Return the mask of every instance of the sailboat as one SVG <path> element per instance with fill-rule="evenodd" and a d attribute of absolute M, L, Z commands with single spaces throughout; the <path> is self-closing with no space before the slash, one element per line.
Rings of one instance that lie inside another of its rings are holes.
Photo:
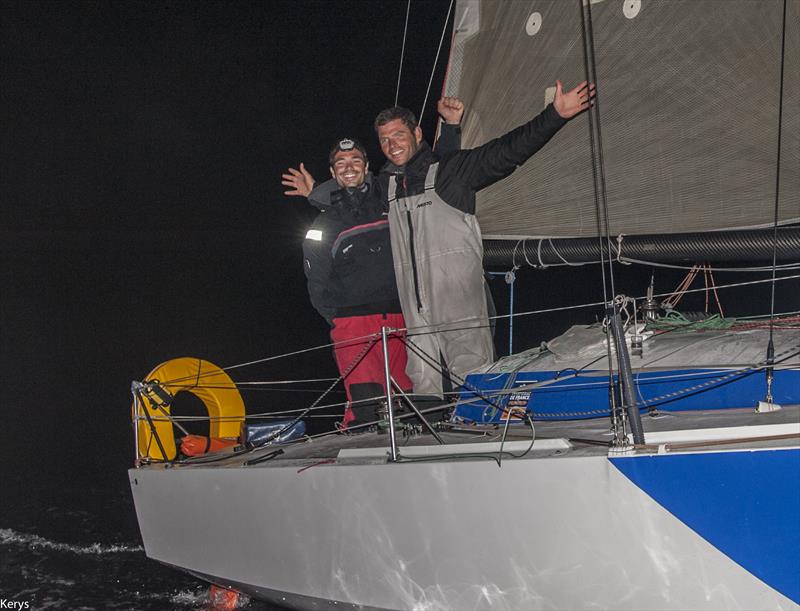
<path fill-rule="evenodd" d="M 445 92 L 467 102 L 462 144 L 474 147 L 530 119 L 531 106 L 551 100 L 553 74 L 568 82 L 596 81 L 598 103 L 510 177 L 480 192 L 477 214 L 484 236 L 486 266 L 514 271 L 526 265 L 564 270 L 571 265 L 594 264 L 609 286 L 595 308 L 603 321 L 571 328 L 545 345 L 505 357 L 462 380 L 449 421 L 439 427 L 405 424 L 417 414 L 394 412 L 397 404 L 412 410 L 413 400 L 389 389 L 383 425 L 360 435 L 303 435 L 301 420 L 324 403 L 320 400 L 274 427 L 256 443 L 247 431 L 251 419 L 230 373 L 202 359 L 167 362 L 133 385 L 136 464 L 128 474 L 147 556 L 212 583 L 293 609 L 800 609 L 800 327 L 796 314 L 739 320 L 665 312 L 657 294 L 638 299 L 615 294 L 612 271 L 621 263 L 654 266 L 703 262 L 707 269 L 744 262 L 772 274 L 763 287 L 796 292 L 800 245 L 800 78 L 800 2 L 596 0 L 578 2 L 457 0 Z M 180 391 L 197 395 L 209 409 L 211 437 L 236 439 L 229 447 L 190 459 L 178 453 L 170 402 Z"/>

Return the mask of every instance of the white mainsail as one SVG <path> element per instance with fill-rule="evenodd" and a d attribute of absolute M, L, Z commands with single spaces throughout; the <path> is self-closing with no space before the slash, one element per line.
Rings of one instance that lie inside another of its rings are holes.
<path fill-rule="evenodd" d="M 668 0 L 599 0 L 591 3 L 610 234 L 682 233 L 771 226 L 774 219 L 783 8 L 783 2 Z M 475 147 L 529 120 L 544 104 L 557 77 L 570 87 L 585 79 L 580 2 L 554 1 L 458 0 L 446 93 L 463 98 L 468 109 L 463 125 L 463 146 Z M 485 237 L 586 237 L 598 235 L 587 114 L 582 115 L 555 136 L 548 146 L 507 178 L 478 193 L 478 215 Z M 779 219 L 782 225 L 800 220 L 800 2 L 789 0 L 786 23 Z"/>

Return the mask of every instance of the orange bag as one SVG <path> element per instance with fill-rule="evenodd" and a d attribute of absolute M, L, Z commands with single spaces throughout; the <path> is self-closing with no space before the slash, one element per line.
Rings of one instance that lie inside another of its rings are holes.
<path fill-rule="evenodd" d="M 193 435 L 188 435 L 181 439 L 181 452 L 186 456 L 197 456 L 205 454 L 209 452 L 217 452 L 225 448 L 237 445 L 239 441 L 234 439 L 208 437 Z"/>

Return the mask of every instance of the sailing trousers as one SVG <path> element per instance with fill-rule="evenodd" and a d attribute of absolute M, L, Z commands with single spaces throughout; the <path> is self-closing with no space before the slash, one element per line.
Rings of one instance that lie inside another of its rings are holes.
<path fill-rule="evenodd" d="M 404 329 L 405 323 L 402 313 L 390 313 L 337 318 L 333 320 L 334 326 L 330 333 L 334 346 L 334 355 L 340 374 L 343 378 L 348 402 L 342 424 L 345 428 L 352 423 L 358 424 L 375 420 L 377 407 L 385 395 L 385 373 L 381 335 L 381 328 Z M 406 372 L 408 358 L 404 341 L 406 331 L 393 331 L 389 336 L 388 347 L 390 374 L 404 392 L 411 392 L 413 385 Z"/>
<path fill-rule="evenodd" d="M 411 330 L 408 374 L 413 381 L 415 394 L 443 397 L 444 393 L 440 358 L 452 376 L 454 386 L 458 386 L 468 374 L 494 361 L 494 348 L 488 316 L 485 281 L 483 271 L 483 246 L 480 229 L 476 217 L 447 204 L 435 190 L 438 162 L 428 168 L 423 193 L 398 198 L 396 177 L 389 178 L 389 218 L 392 250 L 399 296 L 405 319 Z"/>

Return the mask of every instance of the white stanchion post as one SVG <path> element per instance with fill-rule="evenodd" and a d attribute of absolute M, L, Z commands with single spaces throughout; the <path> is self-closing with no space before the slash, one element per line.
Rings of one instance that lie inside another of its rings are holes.
<path fill-rule="evenodd" d="M 387 405 L 387 409 L 389 424 L 390 448 L 391 458 L 393 462 L 397 460 L 397 453 L 394 418 L 392 396 L 392 391 L 390 369 L 388 343 L 388 332 L 390 329 L 384 326 L 381 330 L 384 363 L 385 375 L 385 384 Z"/>

